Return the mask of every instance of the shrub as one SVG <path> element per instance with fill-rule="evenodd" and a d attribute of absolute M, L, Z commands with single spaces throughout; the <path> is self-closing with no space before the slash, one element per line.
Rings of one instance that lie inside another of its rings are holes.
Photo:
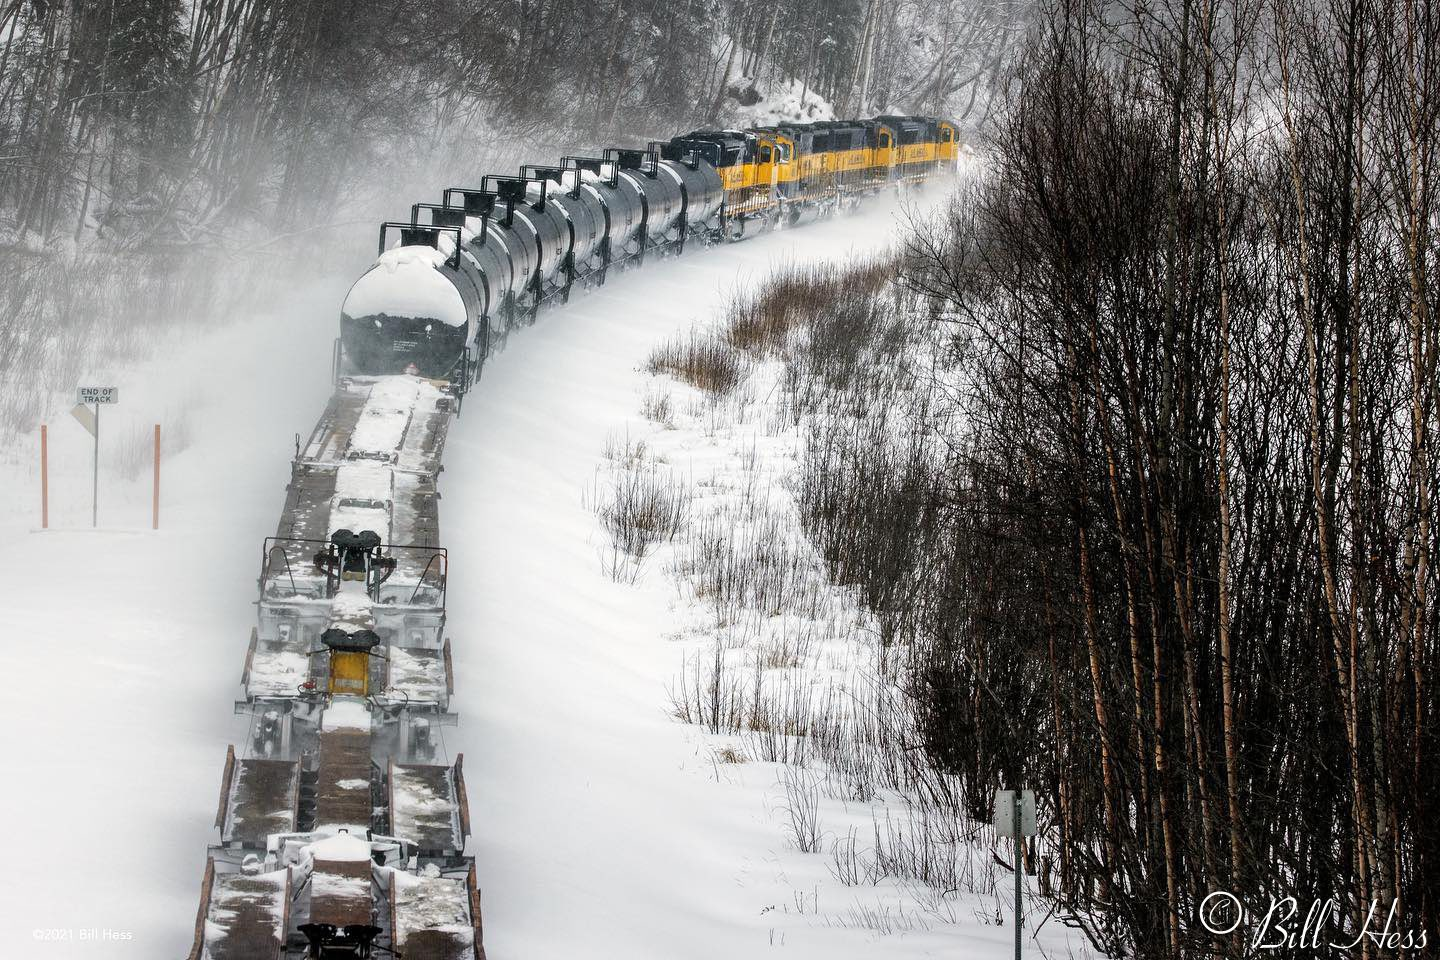
<path fill-rule="evenodd" d="M 652 352 L 644 369 L 651 374 L 668 374 L 694 386 L 713 398 L 728 396 L 743 380 L 747 372 L 747 365 L 743 356 L 733 347 L 718 337 L 693 333 L 663 344 Z"/>
<path fill-rule="evenodd" d="M 673 539 L 686 522 L 691 496 L 687 486 L 670 471 L 653 464 L 628 466 L 613 473 L 611 491 L 597 511 L 601 522 L 617 547 L 636 560 L 643 559 L 653 545 Z"/>

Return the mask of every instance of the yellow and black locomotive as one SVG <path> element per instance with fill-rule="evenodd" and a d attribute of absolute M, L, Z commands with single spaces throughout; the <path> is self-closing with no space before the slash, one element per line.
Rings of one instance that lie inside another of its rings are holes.
<path fill-rule="evenodd" d="M 696 130 L 659 145 L 662 158 L 678 161 L 691 157 L 702 159 L 719 171 L 724 191 L 722 215 L 726 235 L 733 238 L 745 235 L 747 222 L 760 221 L 762 226 L 798 222 L 805 214 L 823 215 L 894 185 L 917 185 L 942 172 L 953 172 L 959 157 L 958 129 L 951 121 L 929 117 L 888 115 L 865 120 L 786 124 L 737 130 Z"/>

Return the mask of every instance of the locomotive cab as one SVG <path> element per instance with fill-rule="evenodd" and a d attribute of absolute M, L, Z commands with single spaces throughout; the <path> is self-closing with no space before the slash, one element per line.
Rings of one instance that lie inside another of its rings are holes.
<path fill-rule="evenodd" d="M 959 154 L 959 130 L 953 122 L 944 119 L 937 121 L 938 132 L 937 165 L 943 169 L 953 169 L 958 162 Z"/>
<path fill-rule="evenodd" d="M 799 165 L 796 161 L 796 131 L 790 126 L 757 127 L 755 132 L 763 137 L 762 143 L 768 146 L 773 160 L 775 193 L 781 202 L 782 212 L 786 203 L 798 199 Z M 798 214 L 797 209 L 791 212 L 791 223 Z M 760 159 L 766 160 L 763 146 Z"/>
<path fill-rule="evenodd" d="M 796 165 L 794 161 L 794 139 L 783 131 L 777 130 L 769 133 L 775 160 L 775 179 L 776 191 L 780 198 L 789 199 L 794 195 L 797 174 Z"/>
<path fill-rule="evenodd" d="M 900 180 L 905 181 L 922 182 L 937 160 L 939 133 L 938 123 L 926 117 L 886 115 L 876 118 L 892 128 L 895 134 L 895 146 L 893 158 Z"/>
<path fill-rule="evenodd" d="M 770 213 L 776 203 L 778 172 L 778 155 L 773 141 L 754 131 L 721 130 L 717 131 L 698 130 L 671 140 L 665 156 L 678 157 L 688 152 L 707 160 L 719 173 L 724 193 L 725 219 L 735 226 L 735 236 L 743 232 L 743 221 Z"/>

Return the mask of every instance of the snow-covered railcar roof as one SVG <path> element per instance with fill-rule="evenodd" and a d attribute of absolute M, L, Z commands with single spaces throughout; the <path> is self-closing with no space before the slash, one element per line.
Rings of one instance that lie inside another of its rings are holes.
<path fill-rule="evenodd" d="M 393 472 L 380 464 L 360 461 L 343 463 L 336 470 L 334 476 L 334 498 L 380 501 L 390 500 L 393 492 Z"/>
<path fill-rule="evenodd" d="M 263 848 L 269 835 L 293 832 L 296 828 L 300 774 L 298 762 L 288 760 L 246 759 L 238 762 L 231 780 L 221 837 L 225 843 L 240 843 Z"/>
<path fill-rule="evenodd" d="M 355 581 L 344 581 L 331 602 L 329 626 L 350 632 L 375 628 L 373 603 L 361 584 Z"/>
<path fill-rule="evenodd" d="M 300 686 L 311 678 L 311 661 L 309 653 L 297 639 L 288 643 L 276 642 L 267 642 L 257 646 L 250 658 L 244 678 L 246 697 L 251 698 L 293 697 L 298 695 Z"/>
<path fill-rule="evenodd" d="M 372 869 L 370 860 L 329 860 L 316 858 L 313 865 L 310 900 L 310 923 L 332 924 L 338 928 L 353 925 L 367 925 L 371 923 L 373 906 Z"/>
<path fill-rule="evenodd" d="M 289 892 L 289 870 L 284 869 L 257 875 L 233 874 L 213 875 L 203 926 L 201 960 L 273 960 L 280 956 L 284 940 Z"/>
<path fill-rule="evenodd" d="M 475 960 L 475 919 L 471 916 L 472 902 L 468 880 L 434 876 L 415 876 L 396 871 L 391 880 L 391 904 L 395 945 L 408 960 Z"/>
<path fill-rule="evenodd" d="M 449 667 L 442 650 L 414 647 L 402 647 L 391 645 L 388 652 L 386 692 L 391 698 L 402 696 L 413 702 L 445 704 L 448 700 L 450 681 Z"/>
<path fill-rule="evenodd" d="M 371 735 L 368 727 L 330 725 L 332 707 L 326 710 L 326 725 L 319 735 L 319 758 L 316 788 L 316 830 L 336 832 L 342 829 L 361 837 L 371 827 L 372 815 L 371 792 Z"/>
<path fill-rule="evenodd" d="M 459 799 L 459 768 L 436 765 L 392 765 L 390 769 L 390 805 L 392 832 L 398 837 L 416 844 L 419 850 L 433 853 L 462 851 L 465 843 Z"/>
<path fill-rule="evenodd" d="M 335 529 L 373 529 L 388 543 L 439 546 L 437 477 L 451 415 L 448 394 L 431 382 L 410 376 L 342 379 L 293 466 L 285 505 L 275 533 L 288 563 L 272 563 L 266 578 L 277 587 L 289 587 L 292 578 L 300 592 L 315 595 L 323 579 L 314 571 L 313 558 Z M 430 558 L 401 556 L 395 582 L 418 580 Z M 388 524 L 382 513 L 386 506 L 389 511 Z M 363 505 L 370 500 L 385 507 Z"/>
<path fill-rule="evenodd" d="M 433 382 L 418 377 L 400 375 L 380 377 L 343 377 L 297 459 L 302 463 L 335 465 L 359 459 L 375 459 L 393 454 L 395 468 L 433 475 L 437 475 L 454 402 L 447 390 Z"/>
<path fill-rule="evenodd" d="M 389 376 L 375 379 L 358 414 L 345 450 L 345 459 L 392 457 L 398 467 L 413 469 L 417 467 L 400 461 L 415 459 L 403 455 L 417 452 L 413 443 L 408 442 L 413 424 L 418 434 L 423 432 L 425 424 L 437 414 L 448 423 L 449 410 L 436 410 L 445 395 L 430 381 L 411 376 Z M 438 465 L 440 453 L 436 450 L 433 461 L 419 467 Z"/>

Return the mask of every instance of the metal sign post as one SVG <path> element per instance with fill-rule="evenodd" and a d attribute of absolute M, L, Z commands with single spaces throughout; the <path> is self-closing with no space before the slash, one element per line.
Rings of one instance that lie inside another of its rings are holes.
<path fill-rule="evenodd" d="M 1036 835 L 1035 797 L 1033 791 L 997 790 L 994 803 L 993 825 L 998 835 L 1012 837 L 1015 842 L 1014 862 L 1015 876 L 1015 959 L 1021 960 L 1023 916 L 1023 846 L 1025 838 Z"/>
<path fill-rule="evenodd" d="M 48 426 L 42 423 L 40 435 L 40 467 L 42 494 L 42 529 L 48 529 Z"/>
<path fill-rule="evenodd" d="M 99 414 L 101 405 L 118 403 L 118 388 L 111 386 L 106 387 L 80 387 L 77 391 L 77 405 L 71 410 L 72 414 L 94 437 L 94 450 L 92 470 L 92 527 L 98 527 L 98 461 L 99 439 Z"/>
<path fill-rule="evenodd" d="M 100 408 L 98 404 L 93 407 L 94 419 L 92 469 L 92 528 L 98 527 L 98 468 L 99 430 Z"/>

